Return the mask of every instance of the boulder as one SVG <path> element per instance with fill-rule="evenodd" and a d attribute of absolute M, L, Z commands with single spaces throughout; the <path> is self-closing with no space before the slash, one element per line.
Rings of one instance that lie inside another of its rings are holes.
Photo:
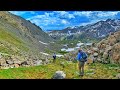
<path fill-rule="evenodd" d="M 108 53 L 106 52 L 103 53 L 103 58 L 106 59 L 108 58 Z"/>
<path fill-rule="evenodd" d="M 92 54 L 92 52 L 93 51 L 89 50 L 88 49 L 87 54 L 91 55 L 89 54 Z"/>
<path fill-rule="evenodd" d="M 26 61 L 24 61 L 20 64 L 23 65 L 21 66 L 28 65 L 30 64 Z"/>
<path fill-rule="evenodd" d="M 36 66 L 41 65 L 43 64 L 42 60 L 37 60 L 35 61 L 34 62 L 35 67 Z"/>
<path fill-rule="evenodd" d="M 93 50 L 94 52 L 98 52 L 98 48 L 95 48 L 94 46 Z"/>
<path fill-rule="evenodd" d="M 50 59 L 49 61 L 47 57 L 45 60 L 46 65 L 47 63 L 48 65 L 50 63 Z"/>
<path fill-rule="evenodd" d="M 106 51 L 108 51 L 112 50 L 112 46 L 107 45 L 106 47 Z"/>
<path fill-rule="evenodd" d="M 111 51 L 111 59 L 114 60 L 115 63 L 120 63 L 120 43 L 116 43 L 113 47 Z"/>
<path fill-rule="evenodd" d="M 7 64 L 2 64 L 1 69 L 9 69 L 9 65 Z"/>
<path fill-rule="evenodd" d="M 101 49 L 100 51 L 99 49 L 99 52 L 100 54 L 104 52 L 105 51 Z"/>
<path fill-rule="evenodd" d="M 106 60 L 103 60 L 102 63 L 104 64 L 108 64 L 110 62 Z"/>
<path fill-rule="evenodd" d="M 17 68 L 19 67 L 19 64 L 14 64 L 14 67 Z"/>
<path fill-rule="evenodd" d="M 52 78 L 53 79 L 65 79 L 66 75 L 63 71 L 56 71 Z"/>
<path fill-rule="evenodd" d="M 102 63 L 102 59 L 98 58 L 97 61 L 101 63 Z"/>
<path fill-rule="evenodd" d="M 108 37 L 108 42 L 110 46 L 113 46 L 117 41 L 115 37 L 113 36 L 115 35 L 112 35 Z"/>
<path fill-rule="evenodd" d="M 14 64 L 10 65 L 9 64 L 9 68 L 14 68 Z"/>
<path fill-rule="evenodd" d="M 93 59 L 93 63 L 95 63 L 97 61 L 98 57 L 94 57 Z"/>
<path fill-rule="evenodd" d="M 95 57 L 99 56 L 97 55 L 99 54 L 95 52 L 93 55 Z"/>
<path fill-rule="evenodd" d="M 120 79 L 120 73 L 115 76 L 117 77 L 115 78 Z"/>
<path fill-rule="evenodd" d="M 93 63 L 94 56 L 92 55 L 91 55 L 87 58 L 87 62 L 86 63 L 88 64 Z"/>
<path fill-rule="evenodd" d="M 112 58 L 113 59 L 115 63 L 120 63 L 120 55 L 117 53 L 113 53 Z"/>
<path fill-rule="evenodd" d="M 21 64 L 21 61 L 17 60 L 16 61 L 15 59 L 14 64 Z"/>
<path fill-rule="evenodd" d="M 2 58 L 1 60 L 0 58 L 0 65 L 6 64 L 6 60 Z"/>
<path fill-rule="evenodd" d="M 8 64 L 12 64 L 15 63 L 11 60 L 6 60 L 6 63 Z"/>
<path fill-rule="evenodd" d="M 89 64 L 93 63 L 93 59 L 88 58 L 87 62 L 85 63 Z"/>

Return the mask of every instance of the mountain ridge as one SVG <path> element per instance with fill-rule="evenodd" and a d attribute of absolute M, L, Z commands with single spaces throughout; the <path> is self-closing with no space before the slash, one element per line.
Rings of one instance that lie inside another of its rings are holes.
<path fill-rule="evenodd" d="M 49 38 L 48 34 L 43 31 L 42 30 L 41 28 L 27 20 L 26 20 L 23 18 L 6 11 L 0 11 L 0 55 L 2 55 L 2 57 L 0 57 L 0 63 L 4 61 L 4 59 L 7 60 L 13 60 L 17 57 L 19 61 L 23 60 L 24 61 L 31 59 L 34 60 L 34 59 L 38 60 L 45 59 L 46 57 L 45 55 L 40 52 L 45 52 L 45 49 L 49 49 L 53 48 L 51 44 L 54 40 L 50 37 Z M 12 58 L 12 59 L 9 58 L 13 57 Z M 5 61 L 4 64 L 6 64 Z"/>
<path fill-rule="evenodd" d="M 95 23 L 91 24 L 88 24 L 84 26 L 75 26 L 71 28 L 72 27 L 68 27 L 62 30 L 54 31 L 48 32 L 49 36 L 50 36 L 55 39 L 59 39 L 63 38 L 67 40 L 74 40 L 74 38 L 77 39 L 81 39 L 79 38 L 84 39 L 82 38 L 90 39 L 97 38 L 95 39 L 100 39 L 100 40 L 102 39 L 111 33 L 112 33 L 120 29 L 120 19 L 108 19 L 104 21 L 99 21 Z"/>

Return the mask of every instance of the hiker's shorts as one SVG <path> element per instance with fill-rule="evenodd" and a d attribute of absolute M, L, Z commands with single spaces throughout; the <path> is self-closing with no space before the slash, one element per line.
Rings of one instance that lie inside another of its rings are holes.
<path fill-rule="evenodd" d="M 84 66 L 85 62 L 81 61 L 79 61 L 79 64 L 82 68 Z"/>

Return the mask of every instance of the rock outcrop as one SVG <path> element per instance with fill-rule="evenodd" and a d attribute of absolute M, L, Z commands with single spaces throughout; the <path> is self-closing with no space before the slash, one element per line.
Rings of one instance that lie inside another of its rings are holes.
<path fill-rule="evenodd" d="M 56 71 L 52 78 L 53 79 L 65 79 L 66 75 L 63 71 Z"/>
<path fill-rule="evenodd" d="M 16 57 L 18 56 L 14 57 L 16 56 L 10 56 L 6 57 L 6 58 L 1 55 L 0 62 L 0 68 L 3 69 L 15 68 L 22 67 L 36 66 L 48 64 L 50 63 L 50 61 L 49 59 L 48 61 L 48 57 L 41 57 L 41 59 L 29 56 L 25 57 L 27 58 L 23 60 L 19 60 L 21 59 Z M 50 56 L 49 58 L 50 60 Z"/>
<path fill-rule="evenodd" d="M 116 63 L 116 64 L 120 63 L 120 31 L 118 31 L 114 33 L 111 35 L 111 34 L 107 37 L 109 38 L 104 39 L 97 44 L 97 46 L 99 50 L 99 56 L 102 60 L 103 63 Z"/>

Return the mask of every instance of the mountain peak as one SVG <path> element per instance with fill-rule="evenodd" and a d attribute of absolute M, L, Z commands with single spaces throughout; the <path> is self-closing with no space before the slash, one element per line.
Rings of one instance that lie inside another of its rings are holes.
<path fill-rule="evenodd" d="M 81 37 L 90 38 L 94 38 L 99 39 L 100 38 L 101 39 L 107 36 L 108 35 L 110 35 L 108 34 L 116 31 L 119 30 L 120 26 L 120 20 L 116 19 L 108 19 L 104 21 L 102 20 L 92 24 L 90 24 L 83 26 L 75 26 L 71 28 L 72 27 L 68 27 L 60 31 L 53 32 L 54 34 L 53 35 L 57 34 L 55 35 L 57 36 L 58 34 L 60 38 L 60 36 L 63 37 L 64 36 L 65 38 L 68 34 L 68 32 L 72 32 L 69 34 L 74 36 L 70 36 L 72 37 L 68 39 L 71 39 L 76 38 L 80 39 L 80 37 L 83 38 Z"/>

